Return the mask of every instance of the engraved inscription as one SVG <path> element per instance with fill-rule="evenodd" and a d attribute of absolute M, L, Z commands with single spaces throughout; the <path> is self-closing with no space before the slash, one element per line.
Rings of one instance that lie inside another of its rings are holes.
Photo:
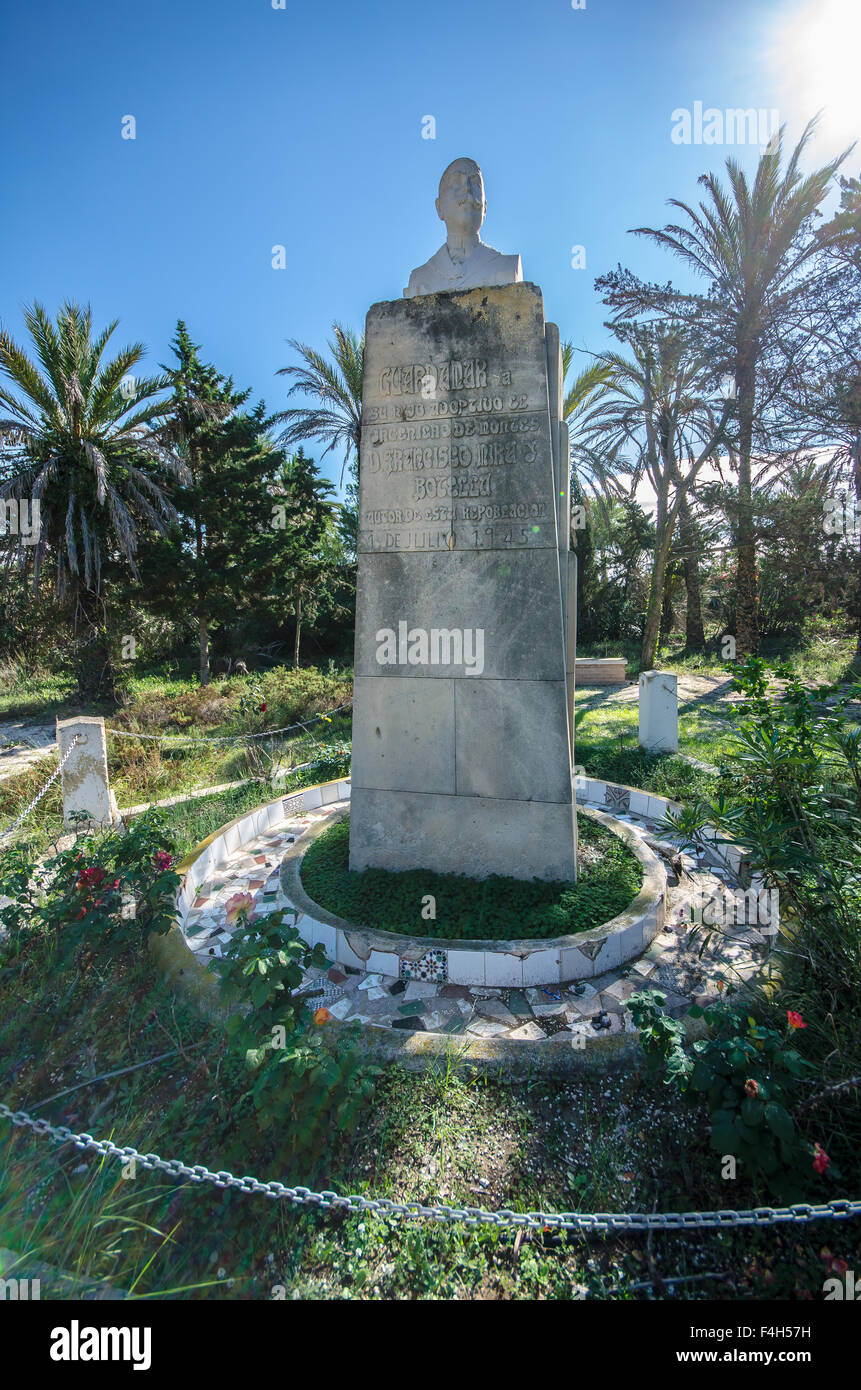
<path fill-rule="evenodd" d="M 456 390 L 487 386 L 487 364 L 484 359 L 476 358 L 463 361 L 444 361 L 439 363 L 413 364 L 402 366 L 387 367 L 380 373 L 379 386 L 381 395 L 433 394 L 439 390 Z"/>
<path fill-rule="evenodd" d="M 389 552 L 541 548 L 557 546 L 546 375 L 543 359 L 516 345 L 506 352 L 489 335 L 474 354 L 460 352 L 456 331 L 442 348 L 409 320 L 397 331 L 372 339 L 367 350 L 361 447 L 362 499 L 358 532 L 359 552 Z"/>

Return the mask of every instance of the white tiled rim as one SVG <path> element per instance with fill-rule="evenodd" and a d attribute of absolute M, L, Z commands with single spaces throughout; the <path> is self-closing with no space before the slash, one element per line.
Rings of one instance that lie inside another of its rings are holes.
<path fill-rule="evenodd" d="M 745 879 L 747 870 L 738 847 L 717 842 L 713 831 L 707 851 L 696 855 L 680 850 L 681 879 L 642 842 L 648 837 L 672 840 L 656 825 L 677 803 L 631 788 L 591 779 L 577 781 L 578 807 L 622 836 L 643 865 L 643 888 L 626 913 L 592 932 L 551 940 L 504 942 L 456 942 L 363 930 L 330 915 L 307 898 L 299 880 L 300 859 L 316 834 L 349 810 L 350 779 L 341 779 L 282 796 L 222 827 L 183 861 L 176 922 L 167 936 L 150 942 L 167 980 L 195 999 L 203 1015 L 222 1018 L 229 1009 L 219 996 L 216 976 L 207 968 L 231 940 L 225 905 L 236 892 L 250 895 L 256 916 L 281 909 L 293 914 L 301 937 L 324 948 L 328 964 L 306 970 L 298 992 L 306 1008 L 328 1025 L 361 1024 L 365 1049 L 379 1060 L 421 1067 L 457 1043 L 460 1059 L 529 1073 L 535 1066 L 554 1072 L 632 1063 L 639 1056 L 636 1032 L 626 1000 L 642 987 L 661 989 L 671 1016 L 684 1019 L 691 1005 L 712 1003 L 726 984 L 743 985 L 767 967 L 770 944 L 765 934 L 745 922 L 722 929 L 703 942 L 686 919 L 692 891 L 713 893 Z"/>
<path fill-rule="evenodd" d="M 463 941 L 366 929 L 332 914 L 309 898 L 300 882 L 300 862 L 312 840 L 349 811 L 350 781 L 338 780 L 282 797 L 228 824 L 189 855 L 177 904 L 182 930 L 192 949 L 213 918 L 206 912 L 213 900 L 208 893 L 201 899 L 198 890 L 245 847 L 261 849 L 248 865 L 248 887 L 274 904 L 297 911 L 297 927 L 309 945 L 322 945 L 329 959 L 343 966 L 402 979 L 415 977 L 444 979 L 449 984 L 525 988 L 589 979 L 640 956 L 665 924 L 666 876 L 660 860 L 644 843 L 633 824 L 606 813 L 588 801 L 590 787 L 580 789 L 580 809 L 621 838 L 640 862 L 644 879 L 639 893 L 624 912 L 591 931 L 555 938 Z M 275 884 L 276 871 L 271 862 L 281 850 L 280 892 Z M 607 785 L 594 783 L 594 795 L 604 800 Z M 218 936 L 221 946 L 230 937 L 226 927 Z"/>
<path fill-rule="evenodd" d="M 665 924 L 666 877 L 658 857 L 646 846 L 632 824 L 626 824 L 593 807 L 581 805 L 580 809 L 621 838 L 639 861 L 644 878 L 640 891 L 625 911 L 593 930 L 554 938 L 503 940 L 458 940 L 362 928 L 329 912 L 311 899 L 301 883 L 300 868 L 305 851 L 317 836 L 347 813 L 347 802 L 341 802 L 310 828 L 286 852 L 280 879 L 287 900 L 300 911 L 299 928 L 309 944 L 322 944 L 328 956 L 340 965 L 402 979 L 444 979 L 448 984 L 522 989 L 590 979 L 641 955 Z"/>

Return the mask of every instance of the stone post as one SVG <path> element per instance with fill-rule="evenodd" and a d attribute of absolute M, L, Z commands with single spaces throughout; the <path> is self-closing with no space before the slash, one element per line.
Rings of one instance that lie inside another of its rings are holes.
<path fill-rule="evenodd" d="M 655 670 L 641 673 L 639 679 L 639 744 L 646 752 L 678 752 L 678 708 L 677 677 L 669 673 Z"/>
<path fill-rule="evenodd" d="M 57 735 L 59 754 L 62 759 L 76 734 L 78 741 L 63 768 L 61 775 L 64 823 L 70 825 L 72 812 L 86 812 L 91 825 L 108 826 L 117 821 L 116 804 L 109 787 L 104 719 L 100 717 L 79 717 L 57 722 Z"/>

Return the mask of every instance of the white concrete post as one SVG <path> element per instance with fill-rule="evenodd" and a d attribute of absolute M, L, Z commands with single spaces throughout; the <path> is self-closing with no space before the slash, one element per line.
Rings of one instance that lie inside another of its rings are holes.
<path fill-rule="evenodd" d="M 72 812 L 86 812 L 92 825 L 109 826 L 116 821 L 116 805 L 109 788 L 104 719 L 98 717 L 79 717 L 57 722 L 57 734 L 59 751 L 61 759 L 77 734 L 78 740 L 61 772 L 64 822 L 69 826 Z"/>
<path fill-rule="evenodd" d="M 678 706 L 677 677 L 672 674 L 655 670 L 641 673 L 639 677 L 639 745 L 648 752 L 678 752 Z"/>

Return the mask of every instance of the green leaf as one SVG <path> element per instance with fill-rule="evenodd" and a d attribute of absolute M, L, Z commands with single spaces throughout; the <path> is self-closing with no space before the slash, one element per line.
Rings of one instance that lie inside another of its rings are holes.
<path fill-rule="evenodd" d="M 757 1141 L 757 1134 L 756 1130 L 746 1125 L 740 1114 L 735 1117 L 733 1128 L 739 1139 L 746 1145 L 755 1145 Z"/>
<path fill-rule="evenodd" d="M 757 1099 L 746 1097 L 743 1101 L 740 1108 L 741 1117 L 746 1125 L 752 1128 L 756 1128 L 762 1124 L 764 1108 L 761 1101 Z"/>
<path fill-rule="evenodd" d="M 767 1103 L 764 1108 L 766 1123 L 771 1131 L 779 1138 L 784 1141 L 791 1142 L 795 1134 L 795 1128 L 791 1117 L 784 1107 L 772 1101 Z"/>
<path fill-rule="evenodd" d="M 736 1152 L 738 1146 L 735 1131 L 731 1125 L 720 1125 L 712 1124 L 710 1147 L 721 1154 L 732 1154 Z"/>

